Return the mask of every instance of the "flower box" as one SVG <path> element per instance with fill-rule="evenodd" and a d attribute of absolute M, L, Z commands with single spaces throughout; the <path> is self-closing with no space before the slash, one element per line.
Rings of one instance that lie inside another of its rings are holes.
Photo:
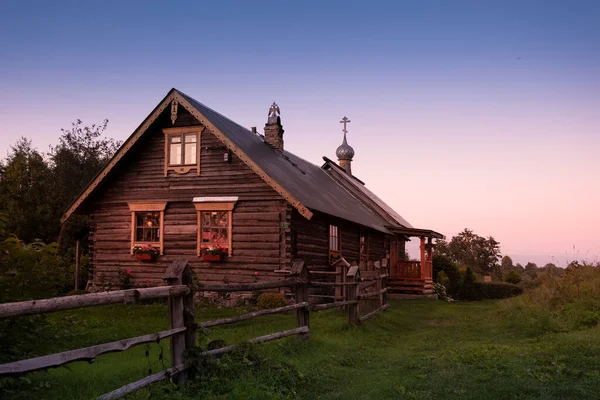
<path fill-rule="evenodd" d="M 136 255 L 135 253 L 135 258 L 142 261 L 153 261 L 155 260 L 155 256 L 154 254 L 142 253 L 137 253 Z"/>
<path fill-rule="evenodd" d="M 218 262 L 223 261 L 224 257 L 224 255 L 222 254 L 202 254 L 201 257 L 202 261 L 214 262 Z"/>

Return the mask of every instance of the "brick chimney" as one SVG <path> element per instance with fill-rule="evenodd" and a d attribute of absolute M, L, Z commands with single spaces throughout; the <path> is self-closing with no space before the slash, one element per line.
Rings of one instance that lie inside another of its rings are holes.
<path fill-rule="evenodd" d="M 269 110 L 268 119 L 264 129 L 265 135 L 265 141 L 275 149 L 279 151 L 283 152 L 284 147 L 284 143 L 283 138 L 284 130 L 281 124 L 280 110 L 277 104 L 274 101 Z"/>

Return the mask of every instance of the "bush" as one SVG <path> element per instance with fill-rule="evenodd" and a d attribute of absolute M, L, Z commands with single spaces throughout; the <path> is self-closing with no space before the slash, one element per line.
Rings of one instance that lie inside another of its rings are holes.
<path fill-rule="evenodd" d="M 511 297 L 516 296 L 523 293 L 523 289 L 518 286 L 509 283 L 491 282 L 475 282 L 473 286 L 473 300 L 498 299 L 502 299 Z"/>
<path fill-rule="evenodd" d="M 520 283 L 522 279 L 520 275 L 517 271 L 510 271 L 506 273 L 505 278 L 504 277 L 505 282 L 512 284 L 516 284 L 515 285 Z"/>
<path fill-rule="evenodd" d="M 503 303 L 504 314 L 511 319 L 518 328 L 528 330 L 536 336 L 551 331 L 567 331 L 575 329 L 585 329 L 600 325 L 600 265 L 595 266 L 584 263 L 570 266 L 559 275 L 554 271 L 545 273 L 536 279 L 541 281 L 535 288 L 526 291 L 524 295 Z"/>
<path fill-rule="evenodd" d="M 263 293 L 258 296 L 257 300 L 257 304 L 258 308 L 263 309 L 267 309 L 281 307 L 285 306 L 288 304 L 286 300 L 284 295 L 280 293 Z"/>
<path fill-rule="evenodd" d="M 459 291 L 461 284 L 461 275 L 455 263 L 450 258 L 437 254 L 433 256 L 433 262 L 434 280 L 446 286 L 448 295 L 452 297 L 456 297 Z M 443 281 L 447 278 L 447 283 Z"/>
<path fill-rule="evenodd" d="M 476 281 L 475 275 L 470 267 L 467 268 L 463 276 L 459 292 L 459 298 L 463 300 L 476 300 L 475 285 L 475 279 Z"/>

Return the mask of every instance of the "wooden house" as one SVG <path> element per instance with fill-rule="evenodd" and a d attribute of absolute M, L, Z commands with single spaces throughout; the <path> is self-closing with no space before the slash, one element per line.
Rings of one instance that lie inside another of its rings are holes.
<path fill-rule="evenodd" d="M 325 157 L 323 165 L 317 166 L 284 149 L 283 130 L 278 106 L 271 106 L 263 135 L 242 126 L 173 88 L 125 142 L 110 161 L 66 211 L 63 222 L 74 213 L 89 214 L 92 219 L 89 241 L 94 283 L 117 280 L 118 270 L 131 271 L 134 283 L 159 282 L 166 267 L 175 259 L 186 257 L 201 281 L 226 282 L 246 282 L 277 277 L 276 271 L 290 266 L 293 259 L 302 259 L 310 266 L 326 268 L 340 256 L 367 269 L 377 260 L 389 266 L 393 285 L 402 290 L 430 291 L 432 238 L 443 237 L 434 231 L 414 228 L 351 173 L 351 164 L 354 151 L 347 143 L 345 125 L 343 143 L 337 150 L 339 164 Z M 421 262 L 403 262 L 405 240 L 412 236 L 421 238 Z M 132 250 L 136 246 L 152 246 L 158 254 L 146 261 Z M 209 257 L 206 250 L 221 246 L 226 255 Z"/>

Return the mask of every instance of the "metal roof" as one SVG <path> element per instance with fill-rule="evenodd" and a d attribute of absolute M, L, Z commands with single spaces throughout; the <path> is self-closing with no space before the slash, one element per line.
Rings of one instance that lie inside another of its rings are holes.
<path fill-rule="evenodd" d="M 374 211 L 363 204 L 324 170 L 318 166 L 299 157 L 288 151 L 279 152 L 262 140 L 259 136 L 248 129 L 238 124 L 187 95 L 178 91 L 195 109 L 207 119 L 236 146 L 256 163 L 274 180 L 304 205 L 310 209 L 318 211 L 387 233 L 391 233 L 385 226 L 390 224 Z"/>

